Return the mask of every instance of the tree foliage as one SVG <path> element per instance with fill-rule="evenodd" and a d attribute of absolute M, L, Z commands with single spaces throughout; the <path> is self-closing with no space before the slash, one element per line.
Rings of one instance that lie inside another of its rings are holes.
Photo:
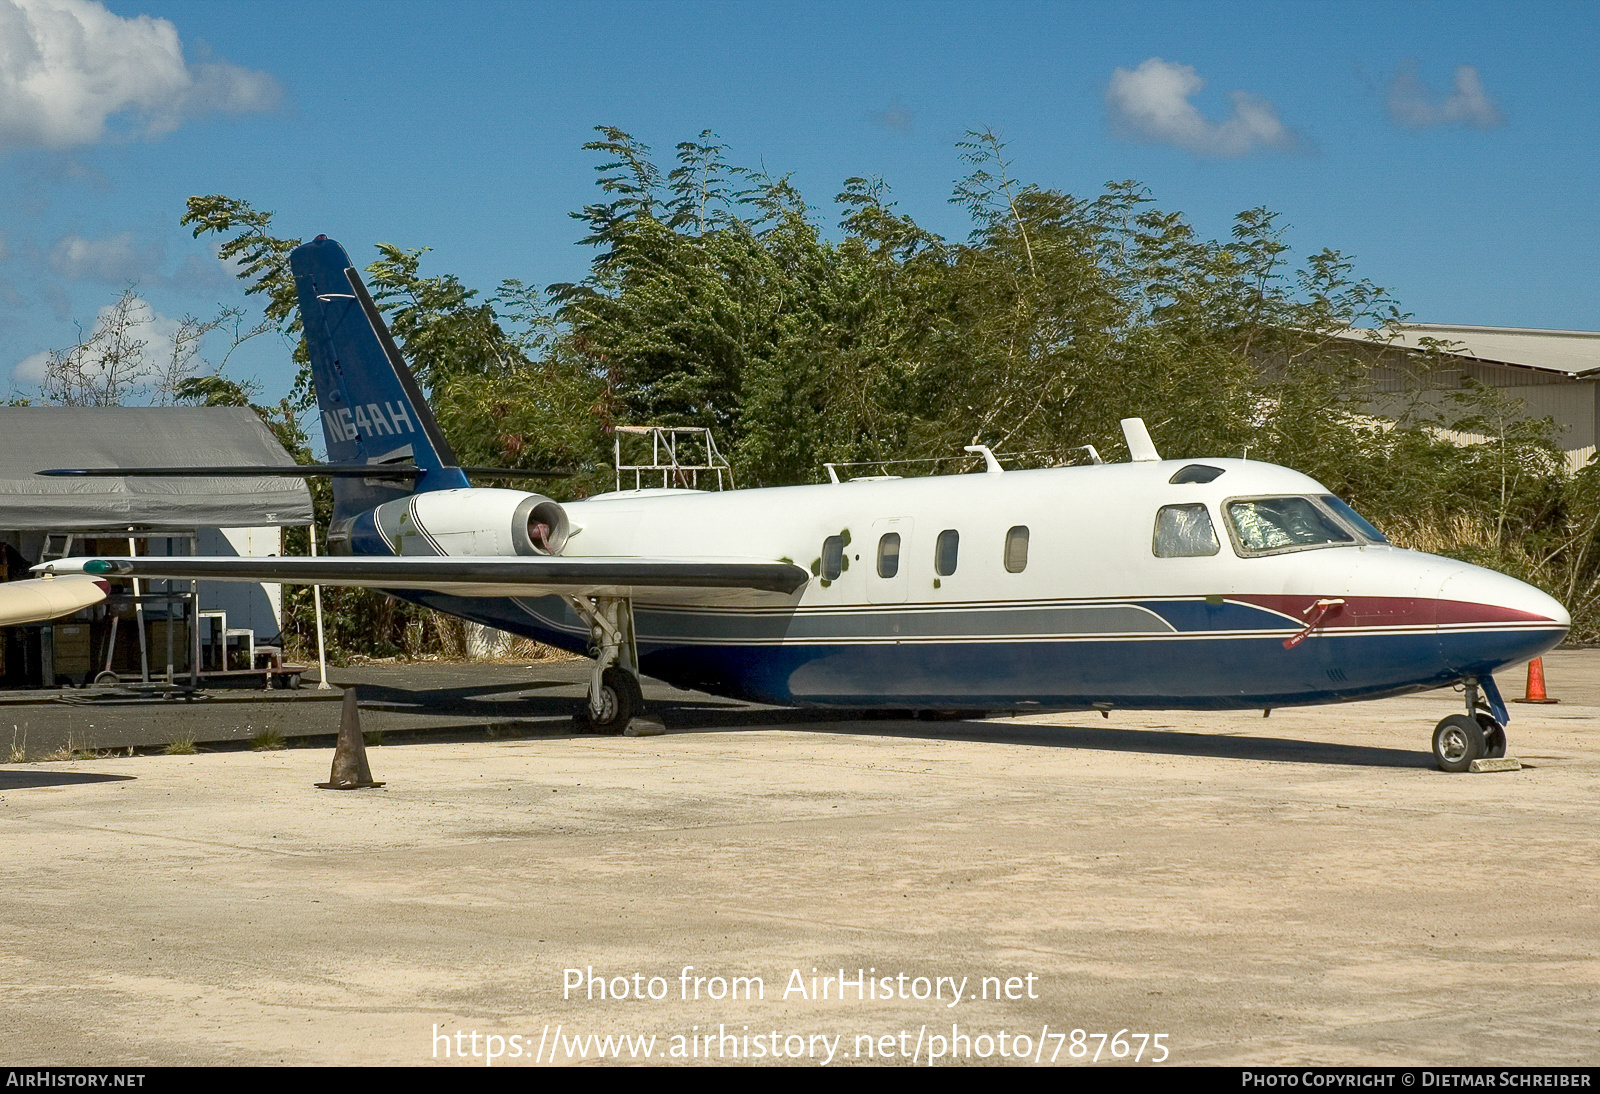
<path fill-rule="evenodd" d="M 1516 572 L 1600 616 L 1600 471 L 1568 475 L 1548 420 L 1533 421 L 1496 391 L 1470 388 L 1423 400 L 1397 419 L 1372 414 L 1371 355 L 1339 335 L 1353 327 L 1392 328 L 1407 319 L 1387 290 L 1357 276 L 1349 257 L 1325 249 L 1296 262 L 1277 215 L 1262 207 L 1240 212 L 1227 239 L 1207 240 L 1133 181 L 1114 181 L 1086 197 L 1025 181 L 996 133 L 971 132 L 956 149 L 965 170 L 950 198 L 972 217 L 966 240 L 942 239 L 899 209 L 882 179 L 851 177 L 835 197 L 837 227 L 828 229 L 788 179 L 728 162 L 728 149 L 710 130 L 677 145 L 665 170 L 645 143 L 617 127 L 601 127 L 586 149 L 598 155 L 599 200 L 574 213 L 594 254 L 586 277 L 539 292 L 512 280 L 485 298 L 447 274 L 423 274 L 427 251 L 383 244 L 366 271 L 375 296 L 462 458 L 473 463 L 579 466 L 578 494 L 609 482 L 610 431 L 619 423 L 710 426 L 744 486 L 820 482 L 825 462 L 856 465 L 861 473 L 948 473 L 974 467 L 961 446 L 987 443 L 1011 466 L 1050 466 L 1080 460 L 1087 444 L 1109 457 L 1124 451 L 1119 419 L 1141 415 L 1166 457 L 1246 454 L 1311 473 L 1405 542 Z M 294 332 L 288 241 L 247 203 L 216 195 L 192 199 L 184 222 L 218 235 L 275 324 Z"/>

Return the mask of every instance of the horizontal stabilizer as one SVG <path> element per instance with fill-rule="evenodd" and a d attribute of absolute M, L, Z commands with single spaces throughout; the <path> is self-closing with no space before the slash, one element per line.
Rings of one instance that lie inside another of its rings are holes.
<path fill-rule="evenodd" d="M 35 571 L 117 577 L 223 580 L 396 589 L 421 589 L 472 597 L 521 597 L 554 593 L 626 596 L 653 591 L 717 589 L 750 590 L 790 594 L 810 581 L 810 573 L 792 563 L 719 557 L 659 559 L 624 556 L 383 557 L 347 556 L 242 558 L 238 557 L 145 556 L 136 558 L 78 558 L 57 560 L 34 567 Z"/>

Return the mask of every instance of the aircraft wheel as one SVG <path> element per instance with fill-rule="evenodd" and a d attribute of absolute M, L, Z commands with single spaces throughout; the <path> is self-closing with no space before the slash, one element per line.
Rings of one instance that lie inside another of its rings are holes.
<path fill-rule="evenodd" d="M 1456 773 L 1468 771 L 1472 761 L 1485 756 L 1487 750 L 1484 729 L 1476 719 L 1461 715 L 1452 715 L 1442 720 L 1435 729 L 1433 740 L 1433 753 L 1440 770 Z"/>
<path fill-rule="evenodd" d="M 1502 758 L 1506 755 L 1507 747 L 1507 737 L 1504 727 L 1488 715 L 1480 713 L 1477 718 L 1483 730 L 1485 743 L 1484 758 L 1495 759 Z"/>
<path fill-rule="evenodd" d="M 601 714 L 595 717 L 586 697 L 575 719 L 577 732 L 605 735 L 617 735 L 623 732 L 633 717 L 642 707 L 642 691 L 636 676 L 624 669 L 614 666 L 605 670 L 602 676 L 600 698 Z"/>

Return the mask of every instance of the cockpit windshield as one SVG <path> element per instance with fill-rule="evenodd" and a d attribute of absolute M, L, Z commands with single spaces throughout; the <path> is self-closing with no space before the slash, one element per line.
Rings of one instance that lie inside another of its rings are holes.
<path fill-rule="evenodd" d="M 1356 537 L 1308 497 L 1275 497 L 1232 501 L 1227 506 L 1228 518 L 1241 554 L 1252 555 L 1300 550 L 1357 543 Z"/>
<path fill-rule="evenodd" d="M 1360 534 L 1372 542 L 1380 544 L 1389 544 L 1387 538 L 1377 529 L 1362 517 L 1350 506 L 1336 496 L 1322 495 L 1319 500 L 1338 517 L 1351 526 Z"/>

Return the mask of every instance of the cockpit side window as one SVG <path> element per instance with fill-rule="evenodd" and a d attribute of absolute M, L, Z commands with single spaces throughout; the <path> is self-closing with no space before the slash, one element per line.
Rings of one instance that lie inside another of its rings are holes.
<path fill-rule="evenodd" d="M 1355 537 L 1315 504 L 1309 497 L 1275 497 L 1231 501 L 1227 505 L 1227 516 L 1241 555 L 1258 555 L 1357 543 Z"/>
<path fill-rule="evenodd" d="M 1212 556 L 1218 553 L 1220 544 L 1206 506 L 1200 503 L 1163 506 L 1157 513 L 1153 538 L 1153 552 L 1157 558 Z"/>

